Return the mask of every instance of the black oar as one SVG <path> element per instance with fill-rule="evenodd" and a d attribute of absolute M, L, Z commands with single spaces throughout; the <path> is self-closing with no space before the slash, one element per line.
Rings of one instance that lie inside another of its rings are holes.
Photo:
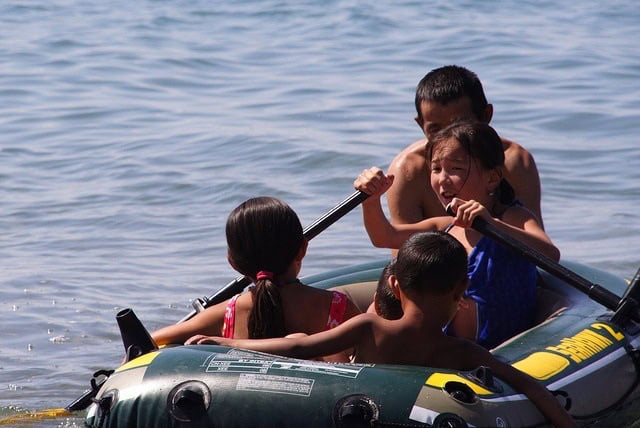
<path fill-rule="evenodd" d="M 305 228 L 303 232 L 306 239 L 311 240 L 334 223 L 352 210 L 369 196 L 365 193 L 360 191 L 356 191 L 310 225 Z M 218 291 L 210 296 L 201 298 L 194 301 L 194 309 L 189 314 L 179 321 L 179 323 L 188 320 L 204 309 L 226 300 L 240 292 L 246 287 L 251 284 L 251 280 L 246 277 L 238 277 Z"/>
<path fill-rule="evenodd" d="M 582 292 L 586 294 L 593 300 L 611 310 L 615 311 L 621 306 L 621 298 L 614 293 L 603 287 L 590 281 L 565 267 L 559 263 L 516 239 L 500 231 L 496 227 L 479 217 L 476 217 L 472 223 L 473 229 L 509 248 L 539 267 L 562 280 Z M 636 321 L 640 321 L 640 315 L 637 310 L 629 311 L 628 315 Z M 626 295 L 632 297 L 636 297 L 634 292 L 631 290 Z M 447 212 L 451 215 L 453 215 L 451 208 L 447 206 Z M 634 281 L 633 288 L 635 288 L 639 281 Z"/>

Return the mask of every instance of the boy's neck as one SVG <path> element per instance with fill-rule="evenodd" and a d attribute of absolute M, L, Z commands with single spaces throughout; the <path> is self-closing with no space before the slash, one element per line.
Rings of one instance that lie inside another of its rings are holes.
<path fill-rule="evenodd" d="M 430 299 L 423 305 L 419 305 L 410 300 L 403 302 L 403 319 L 410 321 L 413 325 L 417 326 L 426 333 L 432 332 L 442 334 L 442 330 L 449 321 L 449 316 L 447 311 L 442 308 L 446 306 L 437 299 L 434 300 Z"/>

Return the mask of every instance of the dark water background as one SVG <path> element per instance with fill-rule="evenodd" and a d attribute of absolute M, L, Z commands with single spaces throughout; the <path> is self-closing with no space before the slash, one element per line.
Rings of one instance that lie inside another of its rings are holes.
<path fill-rule="evenodd" d="M 639 3 L 634 1 L 535 2 L 507 1 L 364 2 L 348 1 L 156 1 L 8 0 L 0 3 L 0 352 L 0 417 L 26 409 L 64 407 L 86 388 L 93 370 L 117 366 L 123 352 L 114 318 L 119 308 L 132 307 L 150 330 L 178 320 L 189 311 L 189 301 L 218 289 L 236 276 L 225 261 L 223 225 L 229 211 L 248 196 L 274 195 L 290 203 L 307 225 L 352 192 L 352 181 L 363 168 L 373 165 L 385 167 L 401 148 L 422 136 L 414 121 L 414 86 L 427 71 L 446 64 L 464 65 L 478 73 L 495 111 L 492 124 L 502 135 L 520 142 L 535 155 L 543 186 L 543 213 L 547 230 L 567 258 L 630 277 L 640 265 L 640 108 Z M 313 240 L 302 272 L 309 274 L 385 256 L 387 251 L 371 248 L 357 210 Z M 45 422 L 52 426 L 81 426 L 81 418 L 61 419 Z"/>

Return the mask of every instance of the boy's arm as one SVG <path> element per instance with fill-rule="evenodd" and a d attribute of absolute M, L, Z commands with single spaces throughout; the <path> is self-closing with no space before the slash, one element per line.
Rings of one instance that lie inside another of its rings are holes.
<path fill-rule="evenodd" d="M 235 339 L 198 335 L 189 339 L 185 344 L 211 344 L 248 349 L 295 358 L 307 359 L 334 354 L 347 349 L 356 348 L 365 338 L 372 336 L 372 326 L 378 315 L 370 314 L 360 314 L 332 329 L 311 335 L 281 338 L 263 339 Z"/>
<path fill-rule="evenodd" d="M 517 390 L 525 394 L 534 404 L 543 415 L 557 428 L 569 428 L 578 427 L 573 419 L 544 385 L 540 383 L 525 373 L 518 370 L 510 365 L 498 360 L 488 351 L 484 349 L 475 349 L 471 358 L 477 357 L 480 361 L 480 365 L 485 365 L 489 367 L 495 376 L 510 384 Z"/>

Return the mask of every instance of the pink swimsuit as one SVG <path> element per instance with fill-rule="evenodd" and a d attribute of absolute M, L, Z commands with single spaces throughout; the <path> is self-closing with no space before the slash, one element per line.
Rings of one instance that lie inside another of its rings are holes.
<path fill-rule="evenodd" d="M 332 291 L 332 300 L 325 330 L 328 330 L 342 324 L 347 305 L 347 296 L 340 292 Z M 236 301 L 240 294 L 237 294 L 231 298 L 225 310 L 224 321 L 222 329 L 222 336 L 226 338 L 234 338 L 235 315 Z"/>

